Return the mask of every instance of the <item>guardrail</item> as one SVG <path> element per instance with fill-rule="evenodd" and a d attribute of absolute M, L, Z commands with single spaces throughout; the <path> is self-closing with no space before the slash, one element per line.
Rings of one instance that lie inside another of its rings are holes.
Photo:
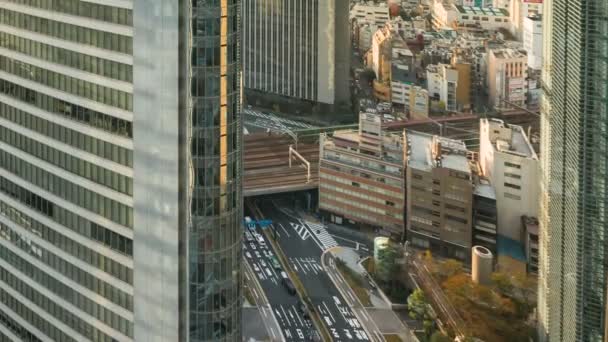
<path fill-rule="evenodd" d="M 287 258 L 279 244 L 275 241 L 273 236 L 266 231 L 269 229 L 262 229 L 262 233 L 265 235 L 272 246 L 283 268 L 287 273 L 294 284 L 297 293 L 302 303 L 304 303 L 316 329 L 320 332 L 321 341 L 333 341 L 330 332 L 321 319 L 318 313 L 315 309 L 301 281 L 289 263 Z M 254 215 L 258 218 L 262 219 L 264 218 L 262 213 L 251 201 L 247 201 L 246 204 Z"/>

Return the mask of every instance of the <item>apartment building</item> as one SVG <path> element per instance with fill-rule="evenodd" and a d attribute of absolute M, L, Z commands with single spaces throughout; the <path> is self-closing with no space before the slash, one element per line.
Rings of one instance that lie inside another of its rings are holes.
<path fill-rule="evenodd" d="M 539 208 L 539 163 L 538 158 L 521 126 L 509 125 L 498 119 L 480 119 L 480 149 L 479 158 L 483 173 L 492 183 L 496 192 L 496 202 L 498 214 L 498 234 L 522 243 L 520 231 L 522 215 L 537 217 Z"/>
<path fill-rule="evenodd" d="M 448 111 L 458 111 L 457 95 L 457 91 L 459 79 L 459 71 L 448 64 L 437 64 L 439 65 L 429 64 L 426 69 L 427 77 L 427 83 L 429 94 L 435 101 L 441 101 L 444 105 L 444 109 Z"/>
<path fill-rule="evenodd" d="M 527 54 L 527 64 L 530 69 L 540 70 L 542 66 L 542 17 L 539 15 L 524 17 L 523 24 L 523 47 Z"/>
<path fill-rule="evenodd" d="M 504 104 L 503 100 L 518 106 L 526 107 L 527 90 L 528 62 L 526 52 L 510 48 L 497 48 L 488 50 L 487 57 L 487 82 L 489 102 L 492 106 L 507 106 L 510 104 Z"/>
<path fill-rule="evenodd" d="M 508 10 L 492 7 L 477 7 L 453 5 L 457 13 L 456 22 L 457 20 L 457 27 L 473 29 L 479 29 L 491 31 L 495 31 L 501 29 L 508 29 L 511 27 L 511 23 Z"/>
<path fill-rule="evenodd" d="M 392 103 L 398 105 L 409 111 L 410 91 L 413 86 L 415 86 L 417 80 L 415 60 L 414 56 L 403 39 L 399 39 L 398 41 L 393 41 L 391 64 L 391 99 Z"/>
<path fill-rule="evenodd" d="M 355 3 L 351 8 L 349 17 L 351 21 L 355 19 L 359 25 L 368 24 L 372 25 L 377 29 L 382 28 L 390 20 L 390 16 L 389 7 L 386 3 L 376 3 L 371 1 L 369 2 L 363 2 Z"/>
<path fill-rule="evenodd" d="M 320 144 L 319 185 L 319 210 L 328 221 L 341 224 L 378 229 L 379 233 L 401 240 L 404 233 L 404 191 L 403 134 L 387 133 L 382 130 L 382 116 L 373 111 L 360 113 L 360 126 L 358 131 L 337 131 L 331 136 L 322 134 Z"/>
<path fill-rule="evenodd" d="M 468 262 L 470 258 L 470 250 L 472 246 L 472 225 L 473 187 L 467 149 L 463 142 L 446 138 L 408 130 L 405 134 L 406 148 L 406 223 L 407 240 L 415 247 L 429 250 L 440 255 Z"/>

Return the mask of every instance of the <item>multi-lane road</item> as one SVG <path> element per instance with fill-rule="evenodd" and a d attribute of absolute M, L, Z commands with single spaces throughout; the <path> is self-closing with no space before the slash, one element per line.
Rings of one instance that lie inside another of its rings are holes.
<path fill-rule="evenodd" d="M 254 237 L 250 241 L 244 238 L 243 252 L 252 272 L 255 276 L 267 298 L 270 309 L 281 330 L 272 337 L 276 340 L 295 341 L 312 341 L 317 333 L 311 322 L 300 308 L 301 306 L 298 297 L 289 293 L 282 281 L 281 269 L 273 267 L 272 261 L 276 256 L 265 236 L 261 233 L 259 236 L 265 242 L 261 243 Z M 270 327 L 271 332 L 274 333 L 273 327 Z"/>
<path fill-rule="evenodd" d="M 375 332 L 370 332 L 373 328 L 368 316 L 364 318 L 364 322 L 351 310 L 349 305 L 327 274 L 321 263 L 321 256 L 324 251 L 339 245 L 338 241 L 329 233 L 323 225 L 308 221 L 287 210 L 281 209 L 270 201 L 260 201 L 258 205 L 265 218 L 270 218 L 273 222 L 271 236 L 276 236 L 276 240 L 306 291 L 314 308 L 329 331 L 334 341 L 372 341 L 377 340 Z M 295 311 L 298 304 L 284 299 L 285 291 L 266 291 L 271 306 L 279 305 L 279 312 L 281 317 L 277 317 L 282 326 L 290 330 L 293 337 L 293 327 L 281 324 L 281 319 L 287 316 L 280 310 L 281 306 L 287 310 L 292 305 L 296 305 Z M 261 273 L 269 273 L 264 270 L 259 272 L 258 276 L 262 283 L 267 282 L 266 288 L 272 288 L 269 283 L 274 284 L 271 277 Z"/>

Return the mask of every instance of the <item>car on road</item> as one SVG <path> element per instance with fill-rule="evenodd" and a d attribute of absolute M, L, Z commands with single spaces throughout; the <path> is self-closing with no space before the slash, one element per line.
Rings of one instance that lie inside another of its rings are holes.
<path fill-rule="evenodd" d="M 261 246 L 265 246 L 265 241 L 261 234 L 257 233 L 259 234 L 256 234 L 256 238 L 259 245 Z"/>
<path fill-rule="evenodd" d="M 252 250 L 256 250 L 255 244 L 252 242 L 251 241 L 250 246 Z"/>
<path fill-rule="evenodd" d="M 259 251 L 255 251 L 255 254 L 257 258 L 261 258 L 261 255 Z"/>
<path fill-rule="evenodd" d="M 251 253 L 247 251 L 246 253 L 245 251 L 245 255 L 246 257 L 251 259 L 252 257 Z"/>
<path fill-rule="evenodd" d="M 294 285 L 292 281 L 288 278 L 283 278 L 282 280 L 282 284 L 283 284 L 287 291 L 290 295 L 296 295 L 296 290 Z"/>
<path fill-rule="evenodd" d="M 251 233 L 247 231 L 244 232 L 244 233 L 246 241 L 249 242 L 250 242 L 254 241 L 253 237 Z"/>
<path fill-rule="evenodd" d="M 255 272 L 259 272 L 260 270 L 260 269 L 256 263 L 253 263 L 252 265 Z"/>
<path fill-rule="evenodd" d="M 278 260 L 275 256 L 273 256 L 269 258 L 271 264 L 274 269 L 277 270 L 277 271 L 282 269 L 281 266 L 281 265 Z"/>
<path fill-rule="evenodd" d="M 270 277 L 272 277 L 273 274 L 272 273 L 270 270 L 271 269 L 265 268 L 265 270 L 266 274 Z"/>
<path fill-rule="evenodd" d="M 266 267 L 267 266 L 266 262 L 262 259 L 259 260 L 259 261 L 262 266 L 262 267 Z"/>

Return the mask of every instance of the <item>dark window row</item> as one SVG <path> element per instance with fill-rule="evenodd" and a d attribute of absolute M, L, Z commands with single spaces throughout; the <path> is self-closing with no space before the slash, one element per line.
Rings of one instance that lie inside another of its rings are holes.
<path fill-rule="evenodd" d="M 128 121 L 124 120 L 88 109 L 32 90 L 5 80 L 0 80 L 0 91 L 4 94 L 54 114 L 59 114 L 65 117 L 114 134 L 130 138 L 133 136 L 132 123 Z M 117 162 L 130 166 L 124 162 L 116 161 Z M 40 123 L 49 122 L 45 120 Z M 12 119 L 15 121 L 20 119 Z M 105 157 L 103 154 L 99 156 Z"/>
<path fill-rule="evenodd" d="M 93 83 L 65 75 L 8 58 L 4 56 L 0 56 L 0 70 L 28 80 L 36 82 L 48 87 L 97 102 L 128 111 L 133 111 L 133 101 L 132 94 Z"/>
<path fill-rule="evenodd" d="M 129 195 L 133 195 L 133 184 L 132 179 L 128 177 L 109 170 L 53 148 L 4 127 L 0 126 L 0 141 L 5 142 L 14 147 L 74 174 L 93 181 L 101 185 L 122 193 Z"/>
<path fill-rule="evenodd" d="M 129 294 L 86 272 L 61 258 L 58 257 L 53 254 L 47 254 L 47 258 L 39 258 L 42 262 L 59 273 L 86 288 L 104 298 L 114 303 L 123 307 L 133 307 L 133 298 Z M 38 275 L 34 271 L 31 264 L 17 255 L 0 245 L 0 255 L 2 259 L 10 263 L 19 270 L 35 279 Z M 8 258 L 13 256 L 13 260 Z"/>
<path fill-rule="evenodd" d="M 0 267 L 0 279 L 12 288 L 37 306 L 62 322 L 82 335 L 93 341 L 95 337 L 101 341 L 112 341 L 112 338 L 94 327 L 72 312 L 57 304 L 49 298 L 33 288 L 29 285 L 4 269 Z M 0 255 L 10 258 L 9 262 L 13 262 L 16 257 L 25 262 L 21 265 L 28 267 L 28 271 L 32 271 L 28 276 L 35 276 L 36 273 L 40 273 L 40 270 L 36 268 L 5 248 L 4 246 L 0 246 Z M 53 279 L 44 273 L 46 280 Z M 110 314 L 108 310 L 108 318 L 112 318 Z"/>
<path fill-rule="evenodd" d="M 128 336 L 132 337 L 132 323 L 124 318 L 98 304 L 92 300 L 76 291 L 71 287 L 58 280 L 32 265 L 33 272 L 28 275 L 31 279 L 71 304 L 87 313 L 98 320 Z M 25 238 L 5 225 L 0 224 L 0 237 L 18 246 L 27 253 L 33 253 L 43 256 L 51 253 Z M 8 283 L 7 276 L 3 274 L 2 280 Z M 0 273 L 7 272 L 0 267 Z"/>
<path fill-rule="evenodd" d="M 5 203 L 0 202 L 0 213 L 4 215 L 23 228 L 47 241 L 55 246 L 81 260 L 95 267 L 126 283 L 131 277 L 132 270 L 110 258 L 104 256 L 91 249 L 92 245 L 85 246 L 52 229 L 27 215 L 13 208 Z M 115 303 L 132 311 L 132 303 L 130 303 L 124 298 L 120 298 L 125 300 Z M 108 230 L 95 224 L 95 231 L 91 233 L 97 235 L 105 234 Z M 129 242 L 125 245 L 125 253 L 130 252 L 129 256 L 132 256 L 132 241 L 128 238 Z M 118 238 L 114 236 L 107 244 L 117 244 L 120 242 L 114 241 Z M 105 240 L 100 242 L 105 244 Z M 121 236 L 120 238 L 127 239 Z"/>
<path fill-rule="evenodd" d="M 4 151 L 0 150 L 0 167 L 10 172 L 24 180 L 74 204 L 106 218 L 107 219 L 126 227 L 133 228 L 133 219 L 132 208 L 94 192 L 35 166 L 16 157 Z"/>
<path fill-rule="evenodd" d="M 132 14 L 132 10 L 105 5 L 97 4 L 85 1 L 77 0 L 9 0 L 9 1 L 38 8 L 89 18 L 127 26 L 132 26 L 133 22 Z"/>
<path fill-rule="evenodd" d="M 4 289 L 0 288 L 0 302 L 5 305 L 18 316 L 39 330 L 54 341 L 78 342 L 59 329 L 53 324 L 43 318 L 37 313 L 26 306 L 17 300 L 8 293 Z M 23 341 L 32 342 L 39 342 L 40 340 L 24 328 L 20 326 L 14 321 L 12 313 L 7 313 L 0 309 L 0 323 L 7 325 L 12 326 L 14 333 L 17 328 L 20 333 L 17 336 L 22 337 Z"/>
<path fill-rule="evenodd" d="M 114 51 L 130 55 L 133 53 L 133 48 L 132 37 L 125 36 L 70 24 L 64 23 L 4 9 L 0 9 L 0 23 L 61 39 Z"/>
<path fill-rule="evenodd" d="M 127 82 L 132 82 L 133 73 L 131 65 L 116 62 L 53 46 L 2 32 L 0 32 L 0 46 L 43 60 L 73 68 L 114 79 Z"/>

